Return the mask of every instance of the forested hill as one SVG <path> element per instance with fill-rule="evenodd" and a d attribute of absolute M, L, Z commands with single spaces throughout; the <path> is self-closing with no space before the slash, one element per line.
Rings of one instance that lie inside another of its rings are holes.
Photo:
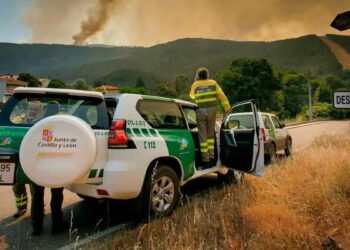
<path fill-rule="evenodd" d="M 195 71 L 200 66 L 207 66 L 213 74 L 223 67 L 227 67 L 233 60 L 244 57 L 265 58 L 278 68 L 294 70 L 300 73 L 310 72 L 315 75 L 324 75 L 339 72 L 341 66 L 328 47 L 315 34 L 302 37 L 272 42 L 242 42 L 222 40 L 200 39 L 183 39 L 147 48 L 137 47 L 94 47 L 63 45 L 31 44 L 18 44 L 0 43 L 0 74 L 27 72 L 42 77 L 58 78 L 70 81 L 79 78 L 84 78 L 89 81 L 102 80 L 111 83 L 125 84 L 132 83 L 139 77 L 150 83 L 157 79 L 171 80 L 182 73 L 192 79 Z"/>

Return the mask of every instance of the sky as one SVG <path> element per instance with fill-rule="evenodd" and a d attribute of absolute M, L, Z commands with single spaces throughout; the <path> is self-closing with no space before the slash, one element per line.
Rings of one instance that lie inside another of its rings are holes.
<path fill-rule="evenodd" d="M 195 37 L 244 41 L 270 41 L 297 37 L 309 34 L 323 35 L 328 33 L 350 35 L 350 31 L 340 32 L 328 26 L 337 14 L 350 10 L 350 0 L 189 0 L 30 0 L 0 0 L 1 17 L 0 26 L 0 42 L 29 43 L 95 44 L 123 45 L 132 46 L 150 46 L 182 38 Z"/>

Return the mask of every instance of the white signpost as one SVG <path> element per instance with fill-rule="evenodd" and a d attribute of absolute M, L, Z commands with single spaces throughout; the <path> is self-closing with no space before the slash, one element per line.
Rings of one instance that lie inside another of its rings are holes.
<path fill-rule="evenodd" d="M 338 92 L 334 92 L 333 99 L 333 104 L 335 108 L 348 109 L 350 109 L 350 91 L 336 91 Z"/>

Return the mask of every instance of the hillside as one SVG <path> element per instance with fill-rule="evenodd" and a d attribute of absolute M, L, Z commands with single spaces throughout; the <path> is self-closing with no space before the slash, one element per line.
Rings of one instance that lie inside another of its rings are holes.
<path fill-rule="evenodd" d="M 345 49 L 349 54 L 350 52 L 350 36 L 335 35 L 331 34 L 327 34 L 326 37 L 335 42 Z"/>
<path fill-rule="evenodd" d="M 55 77 L 70 81 L 79 78 L 85 78 L 90 81 L 97 80 L 102 80 L 112 83 L 127 84 L 134 83 L 138 77 L 143 78 L 147 83 L 152 85 L 156 79 L 173 80 L 178 74 L 183 74 L 192 79 L 195 71 L 198 67 L 204 65 L 210 68 L 213 75 L 220 69 L 227 66 L 235 59 L 243 57 L 265 58 L 271 61 L 276 67 L 293 70 L 302 73 L 310 70 L 312 74 L 319 75 L 334 73 L 340 70 L 341 66 L 329 48 L 315 34 L 297 38 L 271 42 L 242 42 L 222 40 L 200 39 L 183 39 L 147 48 L 135 47 L 92 47 L 61 45 L 31 44 L 18 44 L 0 43 L 0 70 L 0 74 L 26 72 L 41 76 Z"/>
<path fill-rule="evenodd" d="M 350 51 L 347 51 L 343 46 L 331 39 L 327 36 L 321 38 L 324 43 L 329 47 L 336 57 L 339 62 L 343 67 L 345 69 L 349 70 L 350 68 Z M 350 43 L 350 38 L 349 41 Z M 350 45 L 349 48 L 350 50 Z"/>

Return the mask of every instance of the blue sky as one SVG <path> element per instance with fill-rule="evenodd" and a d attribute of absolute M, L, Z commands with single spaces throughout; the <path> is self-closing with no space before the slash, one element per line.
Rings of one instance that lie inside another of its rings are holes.
<path fill-rule="evenodd" d="M 24 42 L 30 39 L 31 35 L 31 30 L 22 23 L 22 17 L 25 12 L 31 4 L 31 0 L 0 0 L 1 17 L 0 26 L 0 42 L 18 42 L 16 43 Z"/>

